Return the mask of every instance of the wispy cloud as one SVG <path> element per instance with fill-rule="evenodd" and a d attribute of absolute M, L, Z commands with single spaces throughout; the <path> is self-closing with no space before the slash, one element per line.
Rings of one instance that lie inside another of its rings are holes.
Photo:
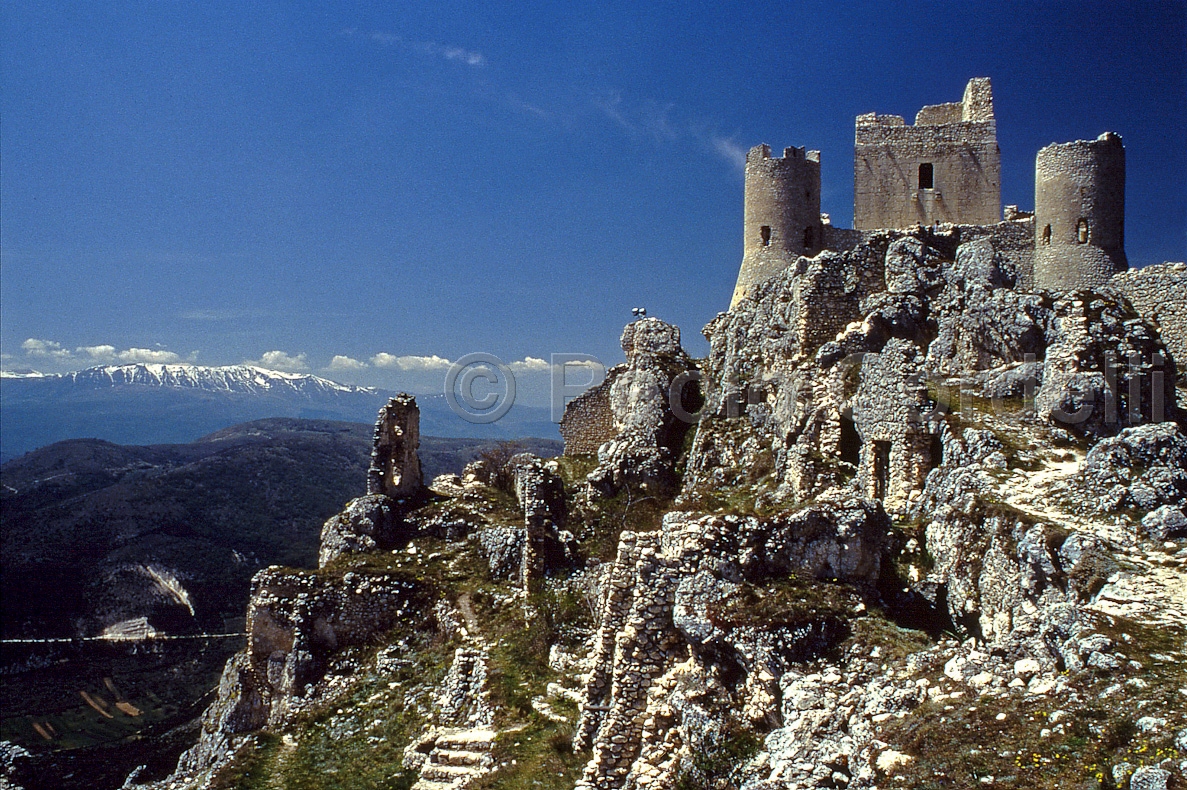
<path fill-rule="evenodd" d="M 420 371 L 443 370 L 448 369 L 452 364 L 451 360 L 435 355 L 422 356 L 414 355 L 407 355 L 399 356 L 382 352 L 372 357 L 370 361 L 373 366 L 380 368 L 397 369 L 407 371 Z"/>
<path fill-rule="evenodd" d="M 309 370 L 306 353 L 299 353 L 294 356 L 279 350 L 273 350 L 263 353 L 259 360 L 247 361 L 243 364 L 256 366 L 268 369 L 289 372 L 300 372 Z"/>
<path fill-rule="evenodd" d="M 647 99 L 636 106 L 628 106 L 619 92 L 609 92 L 592 98 L 594 105 L 600 112 L 633 137 L 647 137 L 657 143 L 667 143 L 680 138 L 684 133 L 672 119 L 672 114 L 675 108 L 675 103 L 662 104 Z"/>
<path fill-rule="evenodd" d="M 411 41 L 397 34 L 381 31 L 362 31 L 356 28 L 348 28 L 341 31 L 341 36 L 364 39 L 385 46 L 393 46 L 463 64 L 470 67 L 481 68 L 487 66 L 487 60 L 483 53 L 453 45 L 446 45 L 431 41 Z"/>
<path fill-rule="evenodd" d="M 683 140 L 694 141 L 740 170 L 744 168 L 747 149 L 730 137 L 713 131 L 715 124 L 682 119 L 677 105 L 672 102 L 661 102 L 649 99 L 628 102 L 619 91 L 606 91 L 592 96 L 589 101 L 599 113 L 632 138 L 651 141 L 654 145 L 666 145 Z"/>
<path fill-rule="evenodd" d="M 716 136 L 711 136 L 710 141 L 715 152 L 735 166 L 736 168 L 744 170 L 746 161 L 747 150 L 731 138 L 727 138 Z"/>

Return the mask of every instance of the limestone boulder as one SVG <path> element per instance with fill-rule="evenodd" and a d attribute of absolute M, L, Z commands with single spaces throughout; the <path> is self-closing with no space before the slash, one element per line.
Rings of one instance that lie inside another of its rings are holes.
<path fill-rule="evenodd" d="M 598 468 L 587 477 L 594 490 L 609 497 L 626 487 L 655 496 L 668 496 L 676 487 L 674 465 L 685 433 L 691 425 L 690 413 L 696 410 L 698 389 L 695 383 L 688 384 L 673 398 L 672 386 L 679 376 L 697 368 L 681 347 L 679 328 L 654 318 L 646 318 L 625 327 L 621 342 L 628 362 L 609 371 L 609 401 L 616 435 L 598 449 Z"/>
<path fill-rule="evenodd" d="M 394 545 L 401 530 L 402 521 L 398 516 L 395 502 L 385 495 L 369 495 L 352 500 L 347 504 L 343 511 L 327 520 L 322 528 L 319 555 L 319 567 L 324 567 L 340 555 L 390 549 Z"/>
<path fill-rule="evenodd" d="M 1103 439 L 1090 449 L 1076 481 L 1088 501 L 1096 503 L 1097 508 L 1105 512 L 1114 512 L 1129 508 L 1153 512 L 1163 505 L 1181 508 L 1187 500 L 1187 436 L 1176 423 L 1165 422 L 1127 428 L 1115 437 Z M 1173 514 L 1168 512 L 1158 518 L 1173 523 Z"/>

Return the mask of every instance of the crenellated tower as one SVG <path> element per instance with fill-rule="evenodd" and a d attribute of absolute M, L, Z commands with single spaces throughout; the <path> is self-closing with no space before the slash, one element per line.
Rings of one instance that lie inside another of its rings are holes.
<path fill-rule="evenodd" d="M 1124 245 L 1125 153 L 1121 137 L 1107 131 L 1094 140 L 1051 144 L 1037 153 L 1035 171 L 1035 228 L 1034 289 L 1039 290 L 1064 290 L 1101 287 L 1114 275 L 1128 268 Z"/>
<path fill-rule="evenodd" d="M 763 144 L 750 149 L 746 159 L 744 209 L 744 255 L 731 304 L 731 308 L 755 286 L 786 269 L 801 255 L 813 256 L 823 248 L 823 229 L 820 212 L 820 151 L 807 151 L 802 147 L 785 148 L 782 157 L 772 158 L 770 146 Z"/>

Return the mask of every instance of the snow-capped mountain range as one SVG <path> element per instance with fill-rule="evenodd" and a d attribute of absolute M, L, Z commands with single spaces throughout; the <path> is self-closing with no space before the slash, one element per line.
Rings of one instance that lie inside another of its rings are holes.
<path fill-rule="evenodd" d="M 129 364 L 94 367 L 66 374 L 47 374 L 29 370 L 2 372 L 0 407 L 0 453 L 4 460 L 63 439 L 98 438 L 122 444 L 183 443 L 242 422 L 273 417 L 305 418 L 370 423 L 393 391 L 341 384 L 314 375 L 289 373 L 245 365 L 211 367 L 188 364 Z M 421 413 L 421 433 L 430 436 L 494 439 L 529 437 L 560 438 L 556 426 L 549 421 L 548 409 L 517 405 L 502 419 L 490 425 L 472 424 L 452 413 L 442 394 L 417 395 Z"/>
<path fill-rule="evenodd" d="M 211 392 L 266 393 L 288 392 L 305 394 L 354 393 L 378 394 L 378 389 L 340 384 L 314 375 L 283 372 L 247 365 L 236 365 L 212 367 L 188 364 L 140 364 L 98 366 L 63 374 L 46 374 L 35 371 L 5 371 L 0 374 L 6 378 L 31 379 L 59 379 L 86 386 L 144 385 L 162 387 L 179 387 L 199 389 Z"/>

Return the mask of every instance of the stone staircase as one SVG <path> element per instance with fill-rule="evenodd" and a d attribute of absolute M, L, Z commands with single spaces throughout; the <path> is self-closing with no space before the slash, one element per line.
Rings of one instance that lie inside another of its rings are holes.
<path fill-rule="evenodd" d="M 497 732 L 488 728 L 458 729 L 449 728 L 435 731 L 418 743 L 417 750 L 428 755 L 420 767 L 420 777 L 411 790 L 462 790 L 471 781 L 489 772 L 494 766 L 494 759 L 490 752 Z"/>

